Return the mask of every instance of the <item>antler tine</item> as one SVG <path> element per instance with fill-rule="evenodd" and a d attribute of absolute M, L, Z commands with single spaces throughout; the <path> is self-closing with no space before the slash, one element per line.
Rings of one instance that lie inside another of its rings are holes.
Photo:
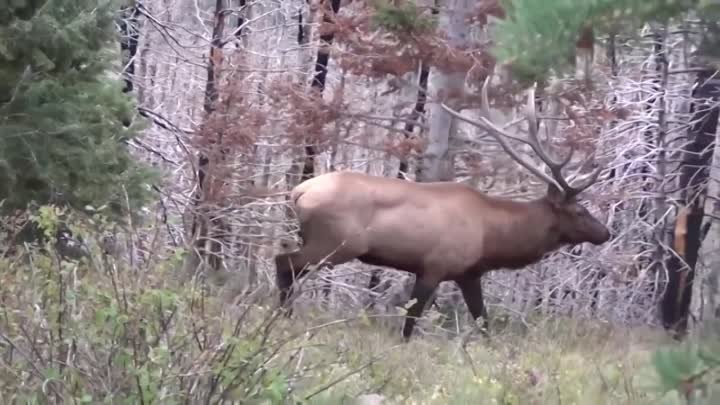
<path fill-rule="evenodd" d="M 555 178 L 549 176 L 540 169 L 522 159 L 519 155 L 507 142 L 503 137 L 518 139 L 510 135 L 490 121 L 490 116 L 489 101 L 487 88 L 492 75 L 488 75 L 485 80 L 481 88 L 481 126 L 485 128 L 500 144 L 504 151 L 520 164 L 537 177 L 547 183 L 554 185 L 559 188 L 564 188 L 562 183 L 558 182 Z M 463 116 L 445 106 L 446 110 L 456 117 L 472 124 L 477 125 L 478 123 Z M 530 145 L 536 153 L 544 155 L 543 151 L 538 152 L 538 147 L 530 142 Z"/>
<path fill-rule="evenodd" d="M 538 137 L 538 121 L 535 103 L 535 84 L 529 89 L 526 110 L 526 116 L 528 123 L 528 143 L 541 160 L 547 165 L 550 170 L 552 175 L 562 190 L 569 194 L 573 189 L 570 187 L 562 174 L 562 170 L 569 162 L 572 158 L 575 152 L 575 148 L 571 146 L 570 151 L 562 161 L 558 162 L 552 160 L 540 144 Z"/>
<path fill-rule="evenodd" d="M 596 182 L 599 176 L 602 171 L 602 167 L 599 167 L 591 174 L 586 177 L 586 180 L 582 181 L 579 185 L 569 186 L 567 192 L 568 197 L 572 197 L 580 193 L 592 185 Z"/>
<path fill-rule="evenodd" d="M 574 146 L 562 161 L 556 162 L 551 159 L 540 145 L 537 134 L 537 116 L 535 108 L 535 96 L 534 87 L 530 89 L 528 97 L 528 108 L 526 116 L 529 123 L 529 140 L 520 139 L 508 133 L 490 120 L 490 111 L 487 90 L 491 76 L 487 76 L 481 88 L 481 116 L 479 121 L 464 116 L 441 102 L 442 108 L 456 118 L 478 127 L 484 128 L 491 136 L 496 139 L 506 153 L 514 160 L 524 167 L 541 180 L 556 187 L 570 197 L 577 194 L 594 183 L 599 175 L 600 169 L 590 177 L 586 184 L 574 187 L 570 186 L 562 175 L 561 170 L 571 159 L 575 151 Z M 508 143 L 505 138 L 515 139 L 529 145 L 533 150 L 550 169 L 551 175 L 546 174 L 543 170 L 524 160 Z"/>
<path fill-rule="evenodd" d="M 571 146 L 570 151 L 566 157 L 560 162 L 553 161 L 541 146 L 538 137 L 538 120 L 535 105 L 535 86 L 529 90 L 526 115 L 529 125 L 529 140 L 520 139 L 510 134 L 490 121 L 490 111 L 487 90 L 491 75 L 484 80 L 481 90 L 481 116 L 479 121 L 466 117 L 449 107 L 445 103 L 441 103 L 442 108 L 454 117 L 478 127 L 484 128 L 492 136 L 496 139 L 503 149 L 510 157 L 528 170 L 534 175 L 545 182 L 556 187 L 563 192 L 568 199 L 575 196 L 597 181 L 601 168 L 592 173 L 582 185 L 570 186 L 560 171 L 568 164 L 575 152 L 575 148 Z M 544 171 L 521 158 L 519 154 L 506 142 L 506 137 L 520 141 L 529 145 L 533 150 L 549 168 L 552 176 L 547 175 Z"/>

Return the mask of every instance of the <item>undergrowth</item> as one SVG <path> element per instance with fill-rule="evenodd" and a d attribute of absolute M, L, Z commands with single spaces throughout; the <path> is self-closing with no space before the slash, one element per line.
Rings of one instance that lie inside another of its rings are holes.
<path fill-rule="evenodd" d="M 333 319 L 326 315 L 297 310 L 291 320 L 284 317 L 274 308 L 274 294 L 244 295 L 229 303 L 213 284 L 200 277 L 182 274 L 183 250 L 171 251 L 161 257 L 145 260 L 152 265 L 138 265 L 126 255 L 104 255 L 100 235 L 112 227 L 97 216 L 92 220 L 74 221 L 71 227 L 76 235 L 82 234 L 88 255 L 78 260 L 62 259 L 50 243 L 40 246 L 25 245 L 0 260 L 0 404 L 354 404 L 365 394 L 380 394 L 386 404 L 497 404 L 501 405 L 694 404 L 718 404 L 718 371 L 720 347 L 701 339 L 674 344 L 650 330 L 625 330 L 612 326 L 566 319 L 538 324 L 521 333 L 513 330 L 493 332 L 491 338 L 452 339 L 441 336 L 416 336 L 408 345 L 401 342 L 398 330 L 361 313 L 350 319 Z M 54 229 L 64 213 L 46 207 L 37 220 L 44 229 Z"/>

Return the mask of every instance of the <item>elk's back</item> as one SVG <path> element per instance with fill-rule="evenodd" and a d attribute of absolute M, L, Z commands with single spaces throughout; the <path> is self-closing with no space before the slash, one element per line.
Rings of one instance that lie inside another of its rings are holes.
<path fill-rule="evenodd" d="M 416 183 L 398 179 L 370 176 L 353 172 L 332 172 L 306 181 L 293 190 L 297 214 L 304 232 L 309 231 L 318 238 L 344 239 L 346 245 L 355 250 L 357 256 L 365 256 L 376 263 L 398 268 L 414 266 L 418 269 L 405 269 L 418 272 L 426 268 L 442 268 L 451 273 L 460 271 L 475 262 L 482 246 L 483 228 L 479 216 L 483 203 L 478 193 L 463 185 L 451 183 Z"/>

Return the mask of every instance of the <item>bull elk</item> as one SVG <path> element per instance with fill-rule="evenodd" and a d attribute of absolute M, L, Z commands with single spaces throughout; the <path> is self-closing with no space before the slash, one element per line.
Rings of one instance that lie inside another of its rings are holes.
<path fill-rule="evenodd" d="M 483 325 L 486 332 L 488 321 L 482 293 L 481 276 L 494 269 L 519 269 L 538 261 L 545 255 L 563 246 L 580 244 L 586 242 L 599 245 L 609 240 L 610 234 L 607 228 L 577 201 L 577 195 L 597 181 L 600 169 L 596 170 L 578 185 L 570 186 L 560 171 L 571 159 L 574 147 L 562 161 L 553 161 L 539 144 L 534 89 L 530 89 L 527 103 L 528 140 L 521 140 L 529 145 L 550 170 L 550 175 L 522 159 L 508 144 L 504 137 L 520 140 L 489 121 L 486 80 L 481 93 L 481 122 L 464 117 L 446 107 L 455 117 L 485 128 L 511 157 L 548 185 L 546 195 L 531 201 L 518 201 L 486 195 L 466 185 L 454 182 L 415 182 L 348 171 L 329 172 L 303 182 L 290 191 L 300 228 L 299 235 L 303 241 L 302 247 L 293 252 L 278 254 L 275 260 L 281 307 L 287 308 L 293 282 L 307 273 L 307 266 L 320 264 L 337 265 L 356 259 L 364 263 L 414 273 L 416 277 L 411 296 L 415 301 L 408 310 L 402 333 L 405 341 L 409 340 L 417 317 L 422 315 L 428 300 L 442 281 L 454 281 L 460 289 L 473 318 L 483 317 Z"/>

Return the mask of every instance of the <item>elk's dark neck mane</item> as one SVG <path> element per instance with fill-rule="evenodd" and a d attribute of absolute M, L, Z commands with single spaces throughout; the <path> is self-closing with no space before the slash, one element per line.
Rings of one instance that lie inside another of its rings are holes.
<path fill-rule="evenodd" d="M 549 203 L 543 198 L 530 201 L 516 201 L 497 198 L 490 198 L 486 201 L 492 209 L 493 214 L 485 218 L 486 228 L 484 232 L 484 259 L 480 265 L 487 270 L 500 268 L 515 269 L 521 268 L 539 260 L 546 254 L 554 250 L 560 246 L 560 235 L 555 224 L 556 218 Z"/>

